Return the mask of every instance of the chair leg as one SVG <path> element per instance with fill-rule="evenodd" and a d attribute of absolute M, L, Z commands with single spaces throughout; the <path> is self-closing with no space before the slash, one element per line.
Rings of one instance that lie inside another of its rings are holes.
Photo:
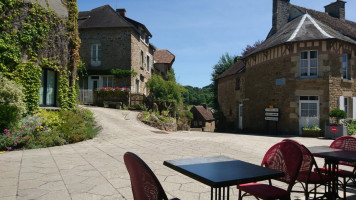
<path fill-rule="evenodd" d="M 239 191 L 239 196 L 238 200 L 242 200 L 242 193 L 240 189 Z"/>
<path fill-rule="evenodd" d="M 307 200 L 309 197 L 308 184 L 309 183 L 305 183 L 305 199 Z"/>
<path fill-rule="evenodd" d="M 344 177 L 343 180 L 343 185 L 344 195 L 344 199 L 346 199 L 346 186 L 347 182 L 346 181 L 346 177 Z"/>
<path fill-rule="evenodd" d="M 314 199 L 316 199 L 317 189 L 317 184 L 315 184 L 314 187 L 315 187 L 314 192 Z"/>

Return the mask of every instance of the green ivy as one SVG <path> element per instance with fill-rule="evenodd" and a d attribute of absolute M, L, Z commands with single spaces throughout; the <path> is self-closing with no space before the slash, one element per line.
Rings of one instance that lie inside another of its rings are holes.
<path fill-rule="evenodd" d="M 68 12 L 68 19 L 64 23 L 62 19 L 57 17 L 53 11 L 46 9 L 37 3 L 23 3 L 22 0 L 1 0 L 0 5 L 0 33 L 0 72 L 10 79 L 15 81 L 20 84 L 25 88 L 25 100 L 28 110 L 31 111 L 38 109 L 38 104 L 40 99 L 41 75 L 43 68 L 51 69 L 57 72 L 58 76 L 58 90 L 57 99 L 63 109 L 74 109 L 77 100 L 76 77 L 76 73 L 79 63 L 79 49 L 80 43 L 77 26 L 78 10 L 76 0 L 67 0 Z M 53 37 L 62 38 L 67 37 L 68 45 L 64 45 L 64 49 L 68 48 L 69 54 L 65 59 L 69 58 L 69 60 L 58 60 L 59 55 L 54 57 L 51 53 L 46 50 L 58 48 L 58 44 L 54 44 L 53 39 L 50 39 L 52 33 L 58 34 Z M 65 33 L 56 31 L 63 27 L 66 27 Z"/>
<path fill-rule="evenodd" d="M 117 68 L 118 69 L 113 69 L 109 72 L 114 75 L 118 78 L 121 78 L 130 77 L 131 75 L 136 76 L 138 73 L 133 70 L 125 70 Z"/>

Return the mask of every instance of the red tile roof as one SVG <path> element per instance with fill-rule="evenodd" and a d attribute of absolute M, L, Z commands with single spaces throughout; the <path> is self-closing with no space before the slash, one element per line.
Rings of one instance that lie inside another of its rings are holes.
<path fill-rule="evenodd" d="M 174 54 L 172 54 L 169 50 L 163 49 L 157 49 L 154 54 L 154 59 L 155 63 L 168 64 L 170 64 L 174 62 L 175 58 Z"/>
<path fill-rule="evenodd" d="M 206 109 L 202 106 L 195 106 L 191 109 L 194 109 L 195 108 L 201 115 L 204 119 L 208 121 L 212 121 L 216 119 L 214 118 L 210 109 Z"/>

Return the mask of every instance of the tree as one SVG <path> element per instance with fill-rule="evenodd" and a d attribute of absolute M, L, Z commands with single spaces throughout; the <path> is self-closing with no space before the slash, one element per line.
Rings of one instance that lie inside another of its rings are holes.
<path fill-rule="evenodd" d="M 218 87 L 218 83 L 216 79 L 216 78 L 224 72 L 237 61 L 237 56 L 233 55 L 233 56 L 228 54 L 227 52 L 220 57 L 220 59 L 217 64 L 213 66 L 213 71 L 211 75 L 212 76 L 213 86 L 213 106 L 215 110 L 217 110 L 219 109 L 217 93 Z"/>
<path fill-rule="evenodd" d="M 257 41 L 251 46 L 252 45 L 248 45 L 244 48 L 246 49 L 243 49 L 242 54 L 242 56 L 245 56 L 249 54 L 253 51 L 265 41 L 263 40 L 259 40 Z"/>
<path fill-rule="evenodd" d="M 154 95 L 157 100 L 172 101 L 176 102 L 177 103 L 181 103 L 182 101 L 182 93 L 185 89 L 175 81 L 174 75 L 174 71 L 172 68 L 169 73 L 169 79 L 170 80 L 166 81 L 159 75 L 153 74 L 151 78 L 148 81 L 146 85 Z"/>

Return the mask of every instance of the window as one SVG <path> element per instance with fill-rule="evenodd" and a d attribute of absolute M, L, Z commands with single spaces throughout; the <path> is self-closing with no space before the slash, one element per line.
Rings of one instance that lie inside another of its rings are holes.
<path fill-rule="evenodd" d="M 235 84 L 235 90 L 240 90 L 240 78 L 236 78 L 236 84 L 235 82 L 236 86 Z"/>
<path fill-rule="evenodd" d="M 348 63 L 348 55 L 346 54 L 344 54 L 342 60 L 343 77 L 343 79 L 351 80 L 350 79 L 352 78 L 349 76 Z"/>
<path fill-rule="evenodd" d="M 303 77 L 317 77 L 318 73 L 318 52 L 316 51 L 305 51 L 300 53 L 300 76 Z"/>
<path fill-rule="evenodd" d="M 43 69 L 41 77 L 40 99 L 40 105 L 49 106 L 55 106 L 56 92 L 56 72 L 47 69 Z"/>
<path fill-rule="evenodd" d="M 140 58 L 140 60 L 141 68 L 144 69 L 143 67 L 144 63 L 144 58 L 143 51 L 141 51 Z"/>
<path fill-rule="evenodd" d="M 317 117 L 318 115 L 318 96 L 302 96 L 300 97 L 301 103 L 301 117 Z"/>
<path fill-rule="evenodd" d="M 114 78 L 111 76 L 103 76 L 103 85 L 101 86 L 106 87 L 112 87 L 113 89 L 114 85 Z"/>
<path fill-rule="evenodd" d="M 91 65 L 95 67 L 100 66 L 101 64 L 101 44 L 92 44 L 91 47 Z"/>
<path fill-rule="evenodd" d="M 150 70 L 150 58 L 147 54 L 146 61 L 147 59 L 146 64 L 147 64 L 146 69 L 148 73 Z"/>
<path fill-rule="evenodd" d="M 139 82 L 141 81 L 137 80 L 136 79 L 136 83 L 135 92 L 138 93 L 139 93 Z"/>

